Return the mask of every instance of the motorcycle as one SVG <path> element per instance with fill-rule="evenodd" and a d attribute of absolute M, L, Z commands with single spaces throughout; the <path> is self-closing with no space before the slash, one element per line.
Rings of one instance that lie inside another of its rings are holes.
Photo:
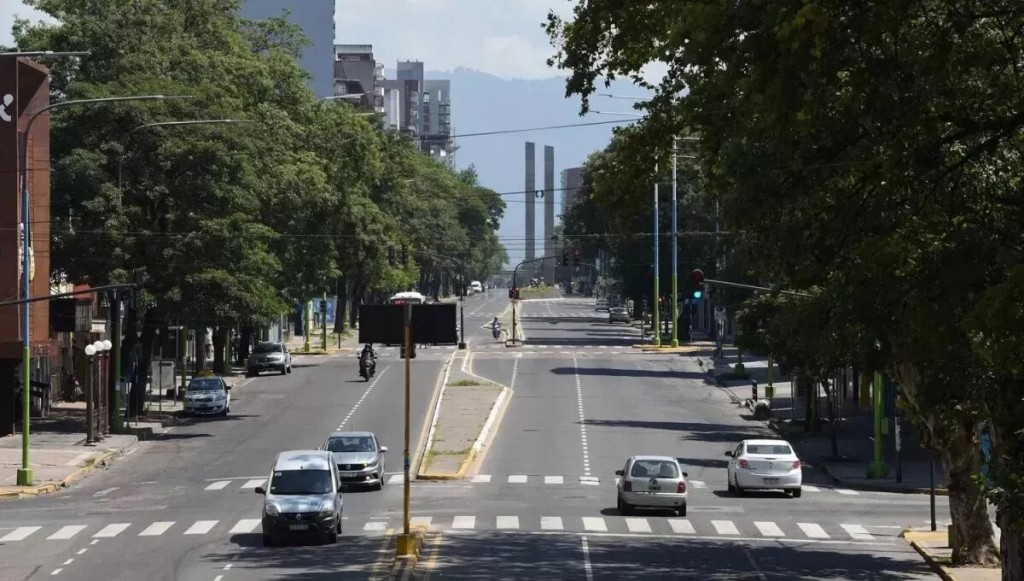
<path fill-rule="evenodd" d="M 501 335 L 501 328 L 500 324 L 492 326 L 492 335 L 495 340 L 499 339 Z"/>
<path fill-rule="evenodd" d="M 371 355 L 360 355 L 360 376 L 367 381 L 375 375 L 375 360 Z"/>

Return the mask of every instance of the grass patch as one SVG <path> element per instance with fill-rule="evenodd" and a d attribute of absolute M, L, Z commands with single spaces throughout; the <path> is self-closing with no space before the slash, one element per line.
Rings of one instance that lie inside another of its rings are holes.
<path fill-rule="evenodd" d="M 470 446 L 460 450 L 450 451 L 440 451 L 434 452 L 434 456 L 460 456 L 464 455 L 469 454 L 472 449 L 472 446 Z"/>
<path fill-rule="evenodd" d="M 483 385 L 479 381 L 472 379 L 463 379 L 448 383 L 448 386 L 460 387 L 477 386 Z"/>

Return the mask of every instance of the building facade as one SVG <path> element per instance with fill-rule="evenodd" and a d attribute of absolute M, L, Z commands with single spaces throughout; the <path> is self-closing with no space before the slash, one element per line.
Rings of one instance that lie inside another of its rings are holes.
<path fill-rule="evenodd" d="M 383 83 L 385 79 L 383 64 L 375 61 L 372 45 L 343 44 L 335 45 L 334 80 L 334 96 L 353 95 L 362 95 L 357 99 L 350 101 L 366 110 L 383 114 L 385 110 L 385 89 Z"/>
<path fill-rule="evenodd" d="M 583 174 L 583 167 L 574 167 L 565 169 L 561 173 L 561 211 L 564 213 L 577 199 L 579 190 L 582 186 Z"/>
<path fill-rule="evenodd" d="M 334 76 L 335 0 L 303 0 L 299 2 L 292 0 L 243 0 L 240 13 L 243 17 L 255 20 L 263 20 L 287 15 L 289 21 L 302 29 L 310 44 L 306 47 L 301 59 L 302 66 L 311 76 L 310 85 L 318 97 L 323 98 L 334 94 Z"/>
<path fill-rule="evenodd" d="M 395 79 L 383 81 L 384 95 L 384 114 L 386 126 L 403 134 L 416 141 L 423 152 L 427 153 L 451 167 L 455 165 L 455 148 L 451 118 L 451 103 L 450 80 L 429 80 L 424 78 L 424 64 L 419 61 L 398 61 Z"/>

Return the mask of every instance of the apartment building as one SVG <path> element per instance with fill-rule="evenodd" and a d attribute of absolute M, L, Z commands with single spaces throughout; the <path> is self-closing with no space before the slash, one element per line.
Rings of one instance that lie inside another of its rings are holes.
<path fill-rule="evenodd" d="M 422 151 L 454 168 L 456 147 L 454 143 L 451 119 L 451 104 L 450 81 L 425 79 L 423 62 L 418 61 L 398 61 L 395 79 L 383 80 L 384 94 L 384 114 L 387 126 L 415 140 Z"/>
<path fill-rule="evenodd" d="M 359 99 L 355 97 L 351 102 L 366 110 L 383 114 L 385 110 L 385 88 L 383 84 L 385 77 L 383 64 L 375 61 L 372 45 L 356 44 L 341 44 L 335 46 L 334 77 L 334 96 L 353 95 L 360 95 Z"/>
<path fill-rule="evenodd" d="M 335 0 L 303 0 L 299 2 L 292 0 L 243 0 L 240 12 L 241 16 L 255 20 L 263 20 L 287 15 L 288 21 L 301 28 L 310 41 L 301 58 L 302 67 L 311 75 L 310 85 L 318 97 L 326 97 L 334 94 L 334 58 L 333 53 L 335 34 Z"/>

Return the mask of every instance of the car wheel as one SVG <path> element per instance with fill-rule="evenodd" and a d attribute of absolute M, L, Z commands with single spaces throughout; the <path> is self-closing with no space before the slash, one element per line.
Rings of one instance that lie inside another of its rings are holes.
<path fill-rule="evenodd" d="M 287 374 L 291 374 L 292 372 L 292 366 L 290 365 L 288 365 L 286 370 Z"/>
<path fill-rule="evenodd" d="M 727 483 L 727 488 L 728 492 L 732 493 L 735 492 L 735 487 L 733 484 L 731 479 L 729 479 Z"/>
<path fill-rule="evenodd" d="M 791 490 L 793 498 L 800 498 L 802 494 L 802 489 L 800 488 L 796 488 L 796 489 Z"/>
<path fill-rule="evenodd" d="M 681 507 L 676 510 L 677 515 L 680 517 L 685 517 L 687 514 L 687 505 L 684 503 Z"/>
<path fill-rule="evenodd" d="M 326 538 L 325 539 L 327 544 L 337 544 L 338 534 L 336 529 L 326 534 Z"/>
<path fill-rule="evenodd" d="M 342 519 L 340 515 L 338 516 L 336 527 L 336 533 L 340 535 L 341 533 L 342 535 Z"/>
<path fill-rule="evenodd" d="M 377 491 L 378 491 L 382 490 L 384 483 L 383 478 L 382 478 L 374 485 L 373 489 Z"/>
<path fill-rule="evenodd" d="M 280 370 L 280 374 L 284 376 L 287 372 L 287 370 L 286 366 L 282 366 Z"/>
<path fill-rule="evenodd" d="M 262 537 L 262 542 L 264 547 L 272 547 L 273 545 L 273 539 L 271 535 L 267 534 L 263 534 Z"/>
<path fill-rule="evenodd" d="M 617 500 L 617 509 L 620 515 L 627 515 L 631 513 L 632 507 L 627 503 L 619 496 Z"/>

